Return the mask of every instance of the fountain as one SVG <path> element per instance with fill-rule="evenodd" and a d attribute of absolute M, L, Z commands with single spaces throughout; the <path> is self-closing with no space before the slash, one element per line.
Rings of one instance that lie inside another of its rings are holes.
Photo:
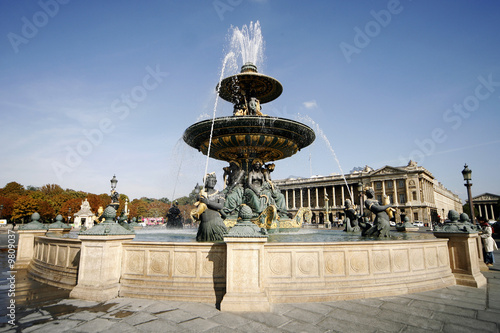
<path fill-rule="evenodd" d="M 222 192 L 226 199 L 221 212 L 225 217 L 224 224 L 228 227 L 233 227 L 238 219 L 239 208 L 243 203 L 252 209 L 252 222 L 269 232 L 297 230 L 301 227 L 306 209 L 301 210 L 294 217 L 288 214 L 284 198 L 278 187 L 272 183 L 270 175 L 274 168 L 274 161 L 288 158 L 309 145 L 315 140 L 315 133 L 311 128 L 299 122 L 288 119 L 268 116 L 262 113 L 262 105 L 278 98 L 283 90 L 281 83 L 272 77 L 259 73 L 255 64 L 247 61 L 241 68 L 240 73 L 222 79 L 216 87 L 219 96 L 234 105 L 234 111 L 232 116 L 216 118 L 195 123 L 185 130 L 183 138 L 186 143 L 211 158 L 228 162 L 229 166 L 224 169 L 226 189 Z"/>

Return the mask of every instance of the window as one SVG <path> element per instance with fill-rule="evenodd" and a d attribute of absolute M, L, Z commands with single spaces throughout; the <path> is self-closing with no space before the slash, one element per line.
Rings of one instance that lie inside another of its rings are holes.
<path fill-rule="evenodd" d="M 381 203 L 382 201 L 382 195 L 377 195 L 377 201 Z"/>
<path fill-rule="evenodd" d="M 376 185 L 376 189 L 381 189 L 382 187 L 382 182 L 376 182 L 375 185 Z"/>
<path fill-rule="evenodd" d="M 418 192 L 414 191 L 412 193 L 412 198 L 413 200 L 417 200 L 417 193 Z"/>
<path fill-rule="evenodd" d="M 398 187 L 400 188 L 404 188 L 405 186 L 405 181 L 403 180 L 398 180 Z"/>
<path fill-rule="evenodd" d="M 418 216 L 418 212 L 414 212 L 413 216 L 414 214 L 414 221 L 418 221 L 419 220 Z"/>
<path fill-rule="evenodd" d="M 388 181 L 387 183 L 387 187 L 388 189 L 392 189 L 393 187 L 393 181 Z"/>
<path fill-rule="evenodd" d="M 406 198 L 405 194 L 399 194 L 399 203 L 401 204 L 405 204 L 406 202 Z"/>

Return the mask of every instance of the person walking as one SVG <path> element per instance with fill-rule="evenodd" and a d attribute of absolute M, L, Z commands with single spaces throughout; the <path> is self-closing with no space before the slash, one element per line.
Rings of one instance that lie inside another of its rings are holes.
<path fill-rule="evenodd" d="M 482 219 L 481 224 L 483 230 L 481 236 L 483 243 L 484 261 L 487 266 L 491 266 L 495 263 L 493 251 L 497 250 L 498 248 L 496 243 L 492 236 L 492 228 L 486 220 Z"/>

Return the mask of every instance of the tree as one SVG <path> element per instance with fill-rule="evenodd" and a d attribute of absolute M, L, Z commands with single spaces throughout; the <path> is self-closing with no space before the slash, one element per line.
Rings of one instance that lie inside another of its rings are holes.
<path fill-rule="evenodd" d="M 74 214 L 80 211 L 81 205 L 83 200 L 79 198 L 72 198 L 63 203 L 60 209 L 57 213 L 61 215 L 66 219 L 69 215 L 71 218 L 72 222 L 74 218 Z M 71 211 L 69 210 L 71 207 Z"/>
<path fill-rule="evenodd" d="M 48 197 L 50 197 L 63 193 L 64 191 L 59 185 L 53 184 L 46 184 L 38 189 Z"/>
<path fill-rule="evenodd" d="M 138 199 L 134 199 L 130 204 L 130 211 L 129 216 L 134 217 L 139 217 L 137 218 L 143 217 L 147 217 L 148 215 L 147 214 L 148 204 L 146 201 Z"/>
<path fill-rule="evenodd" d="M 3 205 L 3 209 L 2 209 L 0 214 L 1 214 L 0 218 L 3 219 L 11 218 L 13 211 L 14 202 L 13 200 L 9 198 L 4 196 L 0 196 L 0 205 Z"/>
<path fill-rule="evenodd" d="M 32 197 L 28 195 L 26 195 L 18 198 L 15 203 L 13 208 L 12 219 L 15 220 L 23 220 L 27 219 L 34 213 L 38 210 L 38 204 L 37 200 Z"/>
<path fill-rule="evenodd" d="M 24 195 L 26 190 L 25 190 L 24 186 L 16 182 L 9 182 L 2 190 L 2 195 L 11 198 L 16 199 L 20 196 Z"/>
<path fill-rule="evenodd" d="M 169 206 L 169 205 L 157 200 L 154 200 L 156 201 L 149 203 L 147 213 L 149 217 L 160 217 L 162 216 L 166 218 L 166 214 L 168 210 Z"/>
<path fill-rule="evenodd" d="M 157 201 L 160 201 L 164 203 L 169 204 L 171 203 L 169 199 L 165 197 L 161 198 Z"/>

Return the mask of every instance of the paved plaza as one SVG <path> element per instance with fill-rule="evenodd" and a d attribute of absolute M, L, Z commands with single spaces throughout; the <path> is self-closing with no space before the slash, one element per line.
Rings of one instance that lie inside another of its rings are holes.
<path fill-rule="evenodd" d="M 48 286 L 28 279 L 24 270 L 16 273 L 16 326 L 7 323 L 6 306 L 9 301 L 5 259 L 6 251 L 1 251 L 2 266 L 0 324 L 0 332 L 117 332 L 121 333 L 136 332 L 338 332 L 500 332 L 500 264 L 496 263 L 488 272 L 483 272 L 488 281 L 487 287 L 480 288 L 458 286 L 407 295 L 343 301 L 317 303 L 275 304 L 270 312 L 244 313 L 221 312 L 212 304 L 127 298 L 116 298 L 104 303 L 92 302 L 69 298 L 69 291 Z M 496 259 L 500 261 L 500 251 L 496 251 Z"/>

